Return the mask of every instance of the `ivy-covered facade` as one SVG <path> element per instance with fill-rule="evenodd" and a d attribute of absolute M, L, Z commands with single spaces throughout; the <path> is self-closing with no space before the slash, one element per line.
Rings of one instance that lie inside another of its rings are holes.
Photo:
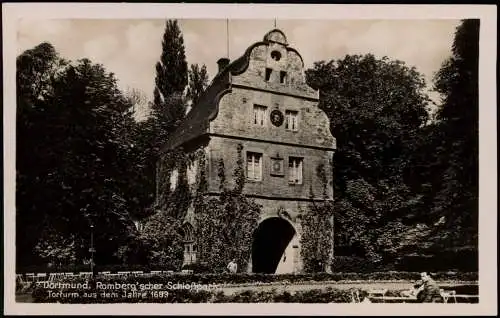
<path fill-rule="evenodd" d="M 252 44 L 241 57 L 232 62 L 224 58 L 218 60 L 219 72 L 186 117 L 178 130 L 167 140 L 157 167 L 156 209 L 181 220 L 184 243 L 183 265 L 201 264 L 213 271 L 223 271 L 230 260 L 235 259 L 240 267 L 237 271 L 271 273 L 297 273 L 310 270 L 318 265 L 326 269 L 333 256 L 333 182 L 332 159 L 335 149 L 335 138 L 331 135 L 329 119 L 318 106 L 318 93 L 306 84 L 302 56 L 290 46 L 283 31 L 275 29 L 267 33 L 262 41 Z"/>

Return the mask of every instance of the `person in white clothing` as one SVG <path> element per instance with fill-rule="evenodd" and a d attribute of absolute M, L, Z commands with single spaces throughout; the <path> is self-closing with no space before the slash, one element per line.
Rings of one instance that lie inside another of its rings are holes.
<path fill-rule="evenodd" d="M 228 271 L 233 274 L 237 272 L 237 266 L 236 259 L 232 259 L 232 260 L 227 266 Z"/>

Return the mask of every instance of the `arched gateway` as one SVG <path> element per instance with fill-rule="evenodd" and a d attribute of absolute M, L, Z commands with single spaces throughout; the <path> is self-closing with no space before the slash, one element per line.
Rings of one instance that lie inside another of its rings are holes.
<path fill-rule="evenodd" d="M 290 251 L 290 244 L 297 233 L 289 221 L 279 217 L 271 217 L 261 222 L 255 231 L 253 236 L 252 253 L 252 266 L 251 271 L 255 273 L 262 273 L 275 274 L 280 266 L 285 271 L 293 271 L 294 260 L 295 256 L 293 252 L 286 255 L 287 247 Z"/>

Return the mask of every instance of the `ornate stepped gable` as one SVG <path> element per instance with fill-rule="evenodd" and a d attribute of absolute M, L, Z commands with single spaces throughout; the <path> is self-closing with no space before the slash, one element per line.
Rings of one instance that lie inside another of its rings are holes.
<path fill-rule="evenodd" d="M 294 48 L 289 47 L 285 34 L 280 29 L 275 29 L 268 32 L 264 37 L 263 41 L 255 43 L 249 47 L 241 57 L 230 63 L 228 59 L 222 58 L 218 61 L 219 71 L 200 98 L 197 104 L 193 106 L 180 126 L 165 143 L 163 150 L 173 149 L 210 133 L 210 122 L 217 117 L 220 99 L 226 94 L 231 92 L 233 86 L 239 86 L 243 83 L 234 79 L 247 71 L 251 63 L 256 60 L 263 61 L 266 51 L 278 52 L 280 59 L 288 57 L 287 70 L 294 75 L 286 86 L 277 84 L 270 87 L 269 82 L 264 85 L 258 81 L 263 75 L 264 69 L 259 70 L 258 78 L 254 78 L 254 82 L 247 83 L 243 86 L 267 89 L 281 93 L 300 97 L 317 102 L 320 94 L 306 84 L 303 72 L 304 64 L 302 57 Z M 336 145 L 334 137 L 326 141 L 326 146 L 335 149 Z"/>

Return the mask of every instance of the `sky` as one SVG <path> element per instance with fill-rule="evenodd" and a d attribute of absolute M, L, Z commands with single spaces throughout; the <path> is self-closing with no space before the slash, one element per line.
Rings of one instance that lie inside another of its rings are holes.
<path fill-rule="evenodd" d="M 418 71 L 424 74 L 429 87 L 434 73 L 438 71 L 444 60 L 451 55 L 451 47 L 455 30 L 460 21 L 456 19 L 410 20 L 302 20 L 276 20 L 276 27 L 282 30 L 287 37 L 290 46 L 298 50 L 304 60 L 306 68 L 311 67 L 315 61 L 343 58 L 347 54 L 362 54 L 371 53 L 378 57 L 387 57 L 404 61 L 407 65 L 416 67 Z M 108 71 L 115 73 L 120 89 L 139 89 L 151 100 L 154 86 L 155 64 L 161 55 L 161 44 L 165 23 L 163 19 L 42 19 L 36 20 L 31 18 L 18 20 L 17 37 L 17 54 L 33 47 L 44 41 L 50 42 L 63 58 L 74 60 L 87 57 L 93 62 L 103 64 Z M 217 70 L 216 62 L 219 58 L 229 56 L 230 60 L 238 59 L 251 44 L 262 40 L 263 36 L 275 26 L 275 20 L 225 19 L 178 19 L 183 36 L 188 63 L 206 64 L 211 79 Z M 437 101 L 437 95 L 431 94 L 432 98 Z"/>

